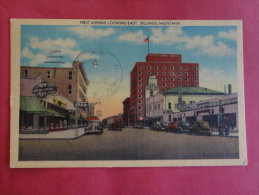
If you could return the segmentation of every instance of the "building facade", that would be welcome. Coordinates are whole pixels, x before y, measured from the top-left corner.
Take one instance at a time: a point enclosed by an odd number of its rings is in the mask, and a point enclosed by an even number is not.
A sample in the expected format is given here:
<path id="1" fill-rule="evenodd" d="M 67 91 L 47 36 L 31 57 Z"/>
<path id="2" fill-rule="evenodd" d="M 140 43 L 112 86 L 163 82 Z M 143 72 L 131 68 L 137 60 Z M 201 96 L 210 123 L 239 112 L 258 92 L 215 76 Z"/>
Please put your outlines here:
<path id="1" fill-rule="evenodd" d="M 173 87 L 199 87 L 199 63 L 182 63 L 182 54 L 165 54 L 149 53 L 146 57 L 146 62 L 137 62 L 133 68 L 130 74 L 130 79 L 131 84 L 130 89 L 130 97 L 131 109 L 136 109 L 136 118 L 144 118 L 146 121 L 146 106 L 145 102 L 146 96 L 146 88 L 148 85 L 149 77 L 154 75 L 157 80 L 157 86 L 160 92 Z M 130 120 L 134 122 L 134 113 L 130 113 Z"/>

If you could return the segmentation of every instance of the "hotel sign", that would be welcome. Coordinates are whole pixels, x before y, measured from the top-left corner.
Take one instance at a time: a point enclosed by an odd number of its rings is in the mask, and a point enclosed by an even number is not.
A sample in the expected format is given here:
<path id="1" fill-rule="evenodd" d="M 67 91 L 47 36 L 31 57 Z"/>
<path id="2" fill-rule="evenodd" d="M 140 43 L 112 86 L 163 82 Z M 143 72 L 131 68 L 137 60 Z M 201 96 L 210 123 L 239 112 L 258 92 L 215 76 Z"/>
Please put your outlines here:
<path id="1" fill-rule="evenodd" d="M 51 84 L 44 81 L 40 83 L 34 87 L 33 88 L 32 92 L 33 94 L 38 96 L 40 98 L 44 98 L 52 92 L 56 92 L 57 90 L 57 86 L 55 86 Z"/>

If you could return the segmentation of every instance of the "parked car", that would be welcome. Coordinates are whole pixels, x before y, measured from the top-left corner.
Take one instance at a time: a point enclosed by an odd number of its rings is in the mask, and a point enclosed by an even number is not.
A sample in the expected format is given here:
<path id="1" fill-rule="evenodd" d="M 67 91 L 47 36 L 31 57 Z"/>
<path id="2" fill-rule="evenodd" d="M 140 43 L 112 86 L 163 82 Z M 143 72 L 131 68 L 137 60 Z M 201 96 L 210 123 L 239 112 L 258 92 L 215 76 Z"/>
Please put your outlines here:
<path id="1" fill-rule="evenodd" d="M 138 124 L 137 127 L 139 129 L 144 129 L 144 125 L 142 124 Z"/>
<path id="2" fill-rule="evenodd" d="M 173 133 L 187 133 L 189 131 L 190 127 L 190 123 L 185 121 L 182 121 L 178 123 L 177 127 L 174 128 Z"/>
<path id="3" fill-rule="evenodd" d="M 158 130 L 159 125 L 160 127 L 161 122 L 156 122 L 152 124 L 150 128 L 152 130 Z"/>
<path id="4" fill-rule="evenodd" d="M 172 122 L 168 124 L 166 128 L 166 132 L 173 132 L 174 130 L 178 125 L 178 123 L 176 122 Z"/>
<path id="5" fill-rule="evenodd" d="M 209 125 L 210 124 L 206 121 L 196 121 L 194 125 L 190 127 L 190 128 L 188 132 L 188 134 L 193 135 L 191 134 L 200 135 L 211 135 L 212 131 L 213 131 Z"/>
<path id="6" fill-rule="evenodd" d="M 97 133 L 101 135 L 103 132 L 103 127 L 101 122 L 97 120 L 91 120 L 93 121 L 89 121 L 87 126 L 85 128 L 85 134 L 93 133 Z"/>

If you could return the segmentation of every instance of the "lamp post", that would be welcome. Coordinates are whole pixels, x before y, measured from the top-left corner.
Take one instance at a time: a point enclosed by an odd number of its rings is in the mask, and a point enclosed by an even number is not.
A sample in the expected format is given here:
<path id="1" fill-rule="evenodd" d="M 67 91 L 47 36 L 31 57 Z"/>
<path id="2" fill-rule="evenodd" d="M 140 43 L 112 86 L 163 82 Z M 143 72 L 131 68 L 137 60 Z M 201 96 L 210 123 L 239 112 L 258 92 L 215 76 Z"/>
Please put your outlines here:
<path id="1" fill-rule="evenodd" d="M 134 125 L 136 125 L 136 109 L 134 108 L 129 109 L 131 110 L 135 110 L 135 114 Z"/>
<path id="2" fill-rule="evenodd" d="M 219 135 L 222 136 L 223 134 L 223 117 L 224 109 L 222 105 L 222 101 L 220 97 L 219 102 Z"/>
<path id="3" fill-rule="evenodd" d="M 78 60 L 77 69 L 77 94 L 76 92 L 77 96 L 77 102 L 79 98 L 79 84 L 80 86 L 79 81 L 79 68 L 80 64 L 82 66 L 87 63 L 91 61 L 93 61 L 92 65 L 93 65 L 94 68 L 97 68 L 98 67 L 97 60 L 95 59 L 90 59 L 90 60 L 83 62 L 80 63 Z M 75 113 L 76 117 L 76 126 L 75 137 L 78 137 L 78 118 L 77 114 L 78 112 L 78 108 L 76 105 L 76 115 Z M 72 62 L 75 63 L 75 62 L 76 61 Z"/>

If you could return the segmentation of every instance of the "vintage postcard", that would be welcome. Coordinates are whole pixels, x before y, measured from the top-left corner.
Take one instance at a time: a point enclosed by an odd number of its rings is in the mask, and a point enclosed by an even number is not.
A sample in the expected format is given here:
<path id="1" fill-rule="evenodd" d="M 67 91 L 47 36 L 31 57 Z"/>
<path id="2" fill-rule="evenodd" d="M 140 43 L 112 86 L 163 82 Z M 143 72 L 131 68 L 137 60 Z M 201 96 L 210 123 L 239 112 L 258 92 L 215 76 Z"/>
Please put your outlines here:
<path id="1" fill-rule="evenodd" d="M 10 166 L 14 168 L 58 167 L 126 167 L 191 166 L 230 166 L 247 165 L 247 159 L 244 96 L 242 21 L 236 20 L 191 20 L 87 20 L 11 19 L 11 157 Z"/>

